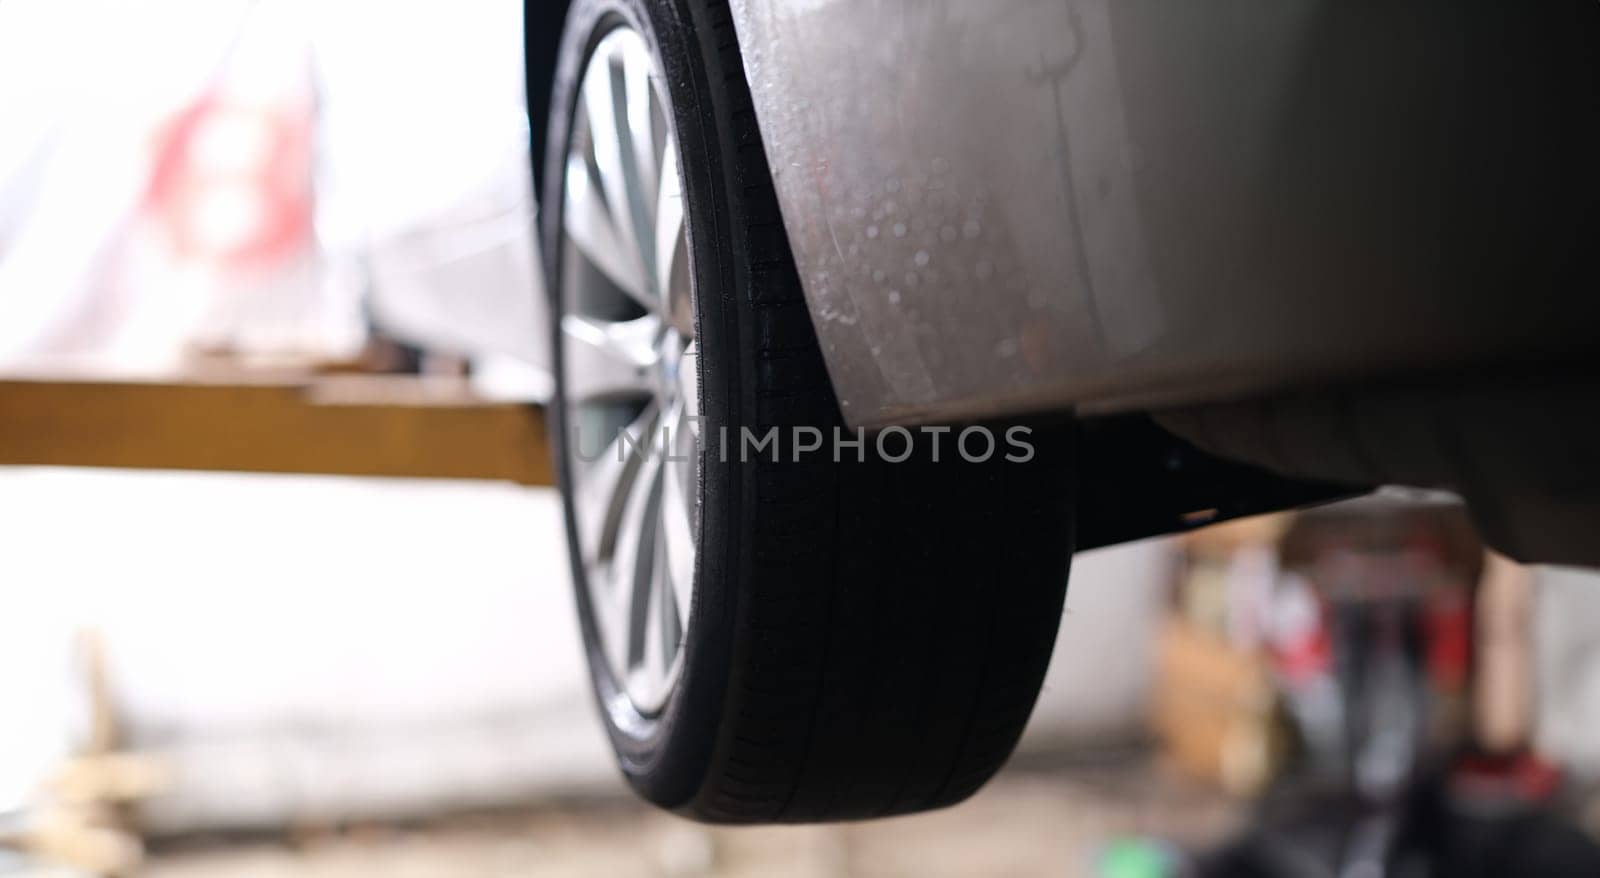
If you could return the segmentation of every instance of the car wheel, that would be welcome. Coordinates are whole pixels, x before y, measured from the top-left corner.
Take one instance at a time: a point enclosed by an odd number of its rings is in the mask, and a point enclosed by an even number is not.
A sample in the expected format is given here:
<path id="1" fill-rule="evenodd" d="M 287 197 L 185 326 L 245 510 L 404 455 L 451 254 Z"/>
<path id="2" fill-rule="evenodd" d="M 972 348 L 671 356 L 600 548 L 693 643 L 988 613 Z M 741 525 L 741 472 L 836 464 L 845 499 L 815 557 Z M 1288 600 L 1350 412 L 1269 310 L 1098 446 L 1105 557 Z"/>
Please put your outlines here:
<path id="1" fill-rule="evenodd" d="M 601 713 L 624 775 L 646 799 L 690 816 L 718 822 L 814 821 L 907 813 L 957 802 L 979 788 L 1009 755 L 1032 709 L 1056 635 L 1071 552 L 1071 435 L 1067 425 L 980 426 L 1000 449 L 986 457 L 961 453 L 956 433 L 898 430 L 862 437 L 843 426 L 790 254 L 726 3 L 697 0 L 579 0 L 568 16 L 553 99 L 542 232 L 555 314 L 557 379 L 553 424 L 580 620 Z M 981 434 L 967 448 L 991 447 Z"/>

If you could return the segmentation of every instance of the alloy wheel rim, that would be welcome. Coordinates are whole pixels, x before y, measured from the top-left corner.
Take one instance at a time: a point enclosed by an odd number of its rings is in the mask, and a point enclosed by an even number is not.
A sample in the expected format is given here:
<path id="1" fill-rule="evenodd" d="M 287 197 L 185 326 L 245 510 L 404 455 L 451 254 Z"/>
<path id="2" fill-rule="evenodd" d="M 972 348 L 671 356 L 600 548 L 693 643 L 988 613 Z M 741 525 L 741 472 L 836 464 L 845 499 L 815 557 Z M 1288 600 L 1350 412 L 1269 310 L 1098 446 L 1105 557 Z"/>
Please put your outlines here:
<path id="1" fill-rule="evenodd" d="M 678 153 L 665 97 L 643 38 L 625 26 L 609 32 L 595 45 L 580 86 L 564 176 L 561 347 L 569 484 L 586 596 L 599 648 L 619 696 L 646 717 L 660 711 L 680 676 L 692 600 L 699 521 L 698 349 Z"/>

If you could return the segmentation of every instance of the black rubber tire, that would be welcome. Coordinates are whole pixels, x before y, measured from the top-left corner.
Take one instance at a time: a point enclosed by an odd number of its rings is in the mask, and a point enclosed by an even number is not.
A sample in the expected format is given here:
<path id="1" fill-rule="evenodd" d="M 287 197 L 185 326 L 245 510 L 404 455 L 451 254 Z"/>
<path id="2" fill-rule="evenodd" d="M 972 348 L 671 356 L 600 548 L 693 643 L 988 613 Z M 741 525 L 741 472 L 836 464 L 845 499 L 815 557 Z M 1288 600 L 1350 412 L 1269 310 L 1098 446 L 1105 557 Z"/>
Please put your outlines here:
<path id="1" fill-rule="evenodd" d="M 794 463 L 786 445 L 779 459 L 722 462 L 709 442 L 701 462 L 701 539 L 682 675 L 663 709 L 653 717 L 631 711 L 599 655 L 578 564 L 578 602 L 601 712 L 626 779 L 650 802 L 713 822 L 807 822 L 908 813 L 955 803 L 975 792 L 1007 759 L 1031 712 L 1054 644 L 1072 550 L 1072 435 L 1068 424 L 1032 425 L 1033 460 L 1014 464 L 999 454 L 981 465 L 963 461 L 948 434 L 936 458 L 931 435 L 919 434 L 913 459 L 895 465 L 879 458 L 869 437 L 865 462 L 814 456 Z M 562 176 L 576 93 L 587 54 L 610 26 L 632 26 L 642 34 L 665 72 L 682 162 L 701 367 L 701 402 L 706 435 L 809 424 L 831 434 L 841 421 L 790 252 L 726 3 L 701 0 L 578 0 L 569 14 L 553 98 L 542 231 L 552 298 L 560 309 Z M 553 436 L 564 437 L 560 370 Z M 565 458 L 557 448 L 557 468 L 566 484 Z M 569 504 L 569 546 L 577 557 Z"/>

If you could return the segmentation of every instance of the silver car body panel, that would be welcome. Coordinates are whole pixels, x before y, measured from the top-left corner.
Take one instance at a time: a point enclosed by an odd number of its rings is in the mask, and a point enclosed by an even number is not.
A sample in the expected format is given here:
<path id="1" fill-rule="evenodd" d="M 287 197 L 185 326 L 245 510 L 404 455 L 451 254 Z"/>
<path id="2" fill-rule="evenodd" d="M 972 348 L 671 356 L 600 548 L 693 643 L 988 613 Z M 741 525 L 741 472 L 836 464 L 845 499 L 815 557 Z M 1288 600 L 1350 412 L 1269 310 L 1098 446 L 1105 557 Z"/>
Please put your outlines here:
<path id="1" fill-rule="evenodd" d="M 735 22 L 790 240 L 845 417 L 860 426 L 973 418 L 1064 408 L 1110 411 L 1251 395 L 1404 370 L 1554 359 L 1575 355 L 1589 345 L 1597 309 L 1585 237 L 1593 231 L 1594 155 L 1592 77 L 1593 4 L 1354 4 L 1317 1 L 1176 3 L 1148 0 L 732 0 Z"/>

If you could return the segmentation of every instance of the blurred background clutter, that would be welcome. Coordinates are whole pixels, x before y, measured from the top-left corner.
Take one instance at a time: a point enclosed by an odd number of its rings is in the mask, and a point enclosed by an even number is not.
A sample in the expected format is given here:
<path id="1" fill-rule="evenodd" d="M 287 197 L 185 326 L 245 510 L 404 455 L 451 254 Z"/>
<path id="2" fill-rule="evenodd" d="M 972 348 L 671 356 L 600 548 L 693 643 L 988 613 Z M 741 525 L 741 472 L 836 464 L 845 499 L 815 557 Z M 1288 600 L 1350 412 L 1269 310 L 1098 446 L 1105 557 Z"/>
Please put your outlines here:
<path id="1" fill-rule="evenodd" d="M 390 325 L 497 327 L 505 352 L 539 364 L 542 350 L 533 301 L 532 207 L 527 120 L 522 96 L 520 4 L 481 1 L 452 4 L 311 3 L 306 0 L 160 0 L 135 6 L 102 1 L 65 5 L 32 0 L 8 1 L 0 12 L 0 102 L 6 121 L 0 159 L 0 363 L 11 373 L 183 377 L 236 367 L 329 368 L 356 363 L 384 342 L 372 329 L 374 313 Z M 417 286 L 448 292 L 449 308 L 417 314 Z"/>
<path id="2" fill-rule="evenodd" d="M 1476 875 L 1488 850 L 1585 860 L 1600 818 L 1600 583 L 1592 572 L 1522 568 L 1485 552 L 1453 497 L 1392 491 L 1313 512 L 1264 518 L 1079 556 L 1049 678 L 1020 752 L 999 780 L 967 804 L 935 815 L 861 825 L 741 830 L 698 827 L 638 805 L 615 772 L 587 689 L 556 498 L 537 459 L 469 472 L 389 472 L 381 442 L 346 454 L 291 436 L 266 437 L 347 475 L 232 474 L 0 465 L 0 875 L 294 876 L 417 875 L 1353 875 L 1383 851 L 1414 850 L 1425 875 Z M 0 17 L 0 443 L 25 464 L 52 461 L 51 425 L 90 415 L 73 397 L 36 417 L 38 399 L 85 381 L 177 388 L 295 387 L 336 408 L 404 402 L 414 407 L 368 425 L 414 451 L 413 418 L 508 417 L 536 437 L 530 408 L 549 391 L 537 289 L 518 3 L 400 4 L 162 0 L 141 4 L 4 0 Z M 375 328 L 493 324 L 503 342 L 499 356 L 414 348 Z M 224 458 L 231 423 L 198 425 Z M 524 454 L 524 449 L 463 447 L 455 459 Z M 267 419 L 256 396 L 236 410 Z"/>

